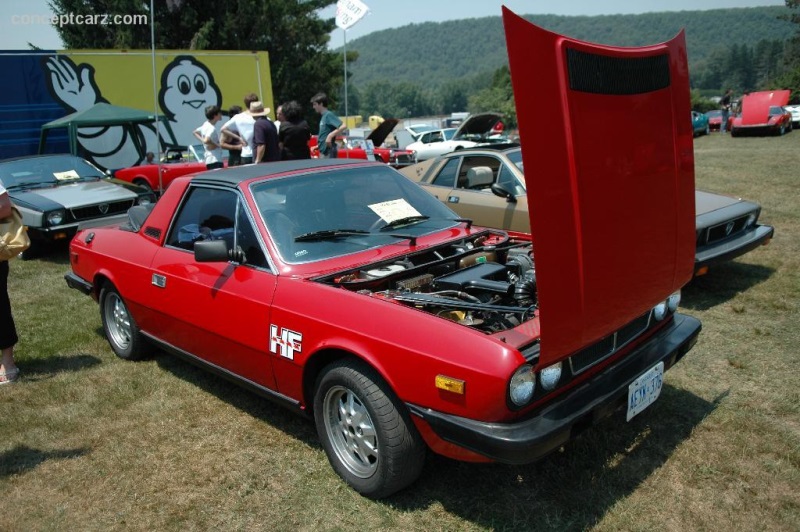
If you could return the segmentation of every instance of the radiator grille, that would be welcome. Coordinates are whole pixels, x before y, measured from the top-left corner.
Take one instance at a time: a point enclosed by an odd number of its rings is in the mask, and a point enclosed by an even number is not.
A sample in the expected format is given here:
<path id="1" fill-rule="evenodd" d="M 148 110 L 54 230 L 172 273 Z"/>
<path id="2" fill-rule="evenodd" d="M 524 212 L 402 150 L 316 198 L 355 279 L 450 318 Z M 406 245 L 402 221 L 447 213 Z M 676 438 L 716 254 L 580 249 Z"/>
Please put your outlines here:
<path id="1" fill-rule="evenodd" d="M 570 89 L 578 91 L 598 94 L 619 95 L 627 95 L 645 93 L 663 89 L 670 85 L 669 55 L 665 54 L 646 57 L 626 58 L 612 57 L 588 53 L 567 48 L 567 58 Z"/>

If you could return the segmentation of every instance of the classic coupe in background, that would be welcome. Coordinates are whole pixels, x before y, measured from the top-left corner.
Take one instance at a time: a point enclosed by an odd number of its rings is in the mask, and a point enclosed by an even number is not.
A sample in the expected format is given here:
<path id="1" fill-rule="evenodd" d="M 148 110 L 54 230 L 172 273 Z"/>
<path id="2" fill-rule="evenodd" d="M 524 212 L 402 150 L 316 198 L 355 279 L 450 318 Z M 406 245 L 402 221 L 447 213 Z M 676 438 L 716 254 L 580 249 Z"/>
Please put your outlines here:
<path id="1" fill-rule="evenodd" d="M 153 208 L 134 207 L 125 226 L 81 230 L 71 242 L 68 285 L 98 300 L 106 339 L 118 357 L 133 359 L 145 356 L 156 346 L 190 360 L 313 419 L 324 450 L 334 470 L 354 489 L 369 497 L 385 497 L 411 484 L 422 471 L 427 450 L 465 461 L 531 462 L 557 449 L 598 420 L 620 410 L 618 424 L 641 414 L 658 399 L 666 372 L 693 347 L 702 325 L 677 311 L 681 287 L 692 278 L 694 244 L 692 135 L 684 37 L 643 49 L 617 49 L 573 41 L 541 29 L 503 9 L 513 79 L 520 126 L 539 127 L 541 111 L 524 102 L 557 101 L 547 113 L 563 118 L 565 105 L 583 117 L 570 131 L 585 138 L 587 150 L 573 150 L 569 175 L 563 159 L 566 137 L 547 133 L 522 154 L 527 163 L 562 168 L 527 186 L 533 203 L 546 190 L 557 198 L 535 206 L 532 222 L 536 253 L 529 236 L 473 226 L 390 166 L 376 162 L 320 159 L 245 166 L 177 178 Z M 606 98 L 585 85 L 598 81 L 622 91 L 611 98 L 624 110 L 636 108 L 651 117 L 645 125 L 635 116 L 601 129 L 595 127 Z M 606 160 L 621 161 L 632 151 L 658 146 L 633 172 L 595 172 L 592 166 L 600 148 Z M 585 77 L 586 63 L 601 64 L 622 57 L 623 62 Z M 580 204 L 571 203 L 571 186 L 588 199 Z M 642 60 L 655 75 L 642 85 Z M 582 228 L 562 221 L 582 219 Z M 554 64 L 537 58 L 559 58 Z"/>
<path id="2" fill-rule="evenodd" d="M 502 120 L 502 115 L 495 113 L 482 113 L 469 116 L 456 130 L 450 129 L 451 136 L 448 137 L 448 129 L 423 132 L 416 141 L 408 145 L 406 149 L 414 152 L 416 161 L 423 161 L 447 153 L 465 148 L 477 146 L 484 144 L 504 142 L 504 139 L 493 133 L 493 127 Z"/>
<path id="3" fill-rule="evenodd" d="M 111 173 L 114 178 L 129 182 L 149 189 L 160 194 L 175 178 L 207 170 L 203 157 L 204 149 L 201 144 L 182 147 L 175 147 L 168 149 L 160 162 L 152 164 L 144 164 L 116 170 Z"/>
<path id="4" fill-rule="evenodd" d="M 711 128 L 710 129 L 709 118 L 705 114 L 694 111 L 692 111 L 691 116 L 693 131 L 695 136 L 706 135 L 710 134 Z"/>
<path id="5" fill-rule="evenodd" d="M 741 106 L 741 112 L 734 117 L 731 124 L 730 132 L 733 137 L 747 135 L 782 135 L 792 131 L 792 114 L 782 107 L 788 103 L 790 90 L 779 90 L 777 91 L 763 91 L 750 93 L 743 96 Z"/>
<path id="6" fill-rule="evenodd" d="M 134 206 L 150 204 L 156 200 L 152 191 L 121 181 L 109 178 L 99 169 L 84 159 L 67 154 L 18 157 L 0 161 L 0 180 L 8 191 L 11 199 L 21 212 L 31 240 L 31 247 L 22 254 L 22 259 L 29 259 L 45 251 L 48 244 L 59 241 L 67 243 L 80 227 L 88 227 L 118 223 L 127 220 L 127 210 Z"/>
<path id="7" fill-rule="evenodd" d="M 402 172 L 462 216 L 471 219 L 479 225 L 526 233 L 530 232 L 529 213 L 521 148 L 494 149 L 486 147 L 467 149 L 443 155 L 439 158 L 405 168 Z M 774 232 L 773 226 L 758 223 L 761 205 L 738 198 L 697 190 L 695 194 L 696 222 L 695 276 L 705 274 L 711 265 L 729 260 L 770 242 Z"/>

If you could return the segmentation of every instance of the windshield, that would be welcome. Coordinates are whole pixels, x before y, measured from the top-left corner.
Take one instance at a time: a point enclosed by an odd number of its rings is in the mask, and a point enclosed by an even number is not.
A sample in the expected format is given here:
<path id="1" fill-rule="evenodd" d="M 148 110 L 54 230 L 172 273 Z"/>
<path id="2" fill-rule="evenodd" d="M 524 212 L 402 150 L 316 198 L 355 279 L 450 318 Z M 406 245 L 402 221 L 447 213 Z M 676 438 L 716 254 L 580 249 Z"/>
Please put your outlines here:
<path id="1" fill-rule="evenodd" d="M 784 114 L 784 111 L 782 107 L 776 106 L 771 106 L 769 109 L 769 115 L 772 116 L 779 116 Z"/>
<path id="2" fill-rule="evenodd" d="M 443 129 L 444 136 L 446 140 L 451 140 L 454 136 L 457 130 L 456 128 L 446 128 L 448 129 Z"/>
<path id="3" fill-rule="evenodd" d="M 457 225 L 457 215 L 417 185 L 389 167 L 382 166 L 356 167 L 348 167 L 307 175 L 265 180 L 251 186 L 253 196 L 263 220 L 284 261 L 290 263 L 302 263 L 329 259 L 401 242 L 408 246 L 411 239 L 433 233 Z"/>
<path id="4" fill-rule="evenodd" d="M 33 157 L 10 161 L 0 163 L 0 180 L 7 189 L 16 188 L 50 186 L 88 180 L 94 180 L 105 177 L 102 171 L 83 159 L 69 155 L 54 155 L 56 156 Z"/>

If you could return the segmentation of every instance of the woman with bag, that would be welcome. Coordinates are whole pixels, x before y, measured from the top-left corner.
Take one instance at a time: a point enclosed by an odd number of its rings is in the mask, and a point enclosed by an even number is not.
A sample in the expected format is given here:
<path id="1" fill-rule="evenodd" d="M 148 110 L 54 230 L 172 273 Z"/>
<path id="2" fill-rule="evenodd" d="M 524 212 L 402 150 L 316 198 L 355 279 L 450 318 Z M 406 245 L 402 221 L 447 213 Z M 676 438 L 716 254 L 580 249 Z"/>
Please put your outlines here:
<path id="1" fill-rule="evenodd" d="M 14 321 L 11 312 L 10 300 L 8 293 L 8 283 L 9 265 L 8 260 L 1 260 L 0 265 L 0 352 L 2 356 L 0 360 L 0 385 L 8 384 L 17 380 L 19 376 L 19 369 L 15 366 L 13 349 L 18 340 Z M 0 220 L 12 216 L 12 205 L 8 193 L 0 180 Z"/>

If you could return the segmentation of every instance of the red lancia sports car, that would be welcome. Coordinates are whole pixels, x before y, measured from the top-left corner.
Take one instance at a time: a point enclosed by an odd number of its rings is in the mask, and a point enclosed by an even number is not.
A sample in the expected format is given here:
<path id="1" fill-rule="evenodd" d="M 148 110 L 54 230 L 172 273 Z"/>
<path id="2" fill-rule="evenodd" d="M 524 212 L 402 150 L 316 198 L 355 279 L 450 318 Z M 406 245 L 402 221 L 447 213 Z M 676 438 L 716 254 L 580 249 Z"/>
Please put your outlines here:
<path id="1" fill-rule="evenodd" d="M 790 90 L 777 90 L 775 91 L 763 91 L 750 93 L 743 96 L 741 106 L 741 113 L 734 117 L 730 129 L 731 136 L 739 136 L 751 134 L 768 134 L 783 135 L 788 132 L 792 131 L 792 120 L 791 113 L 782 107 L 789 102 Z"/>
<path id="2" fill-rule="evenodd" d="M 559 37 L 503 10 L 515 94 L 525 164 L 543 171 L 526 173 L 532 215 L 532 236 L 476 227 L 395 170 L 378 162 L 333 160 L 292 161 L 219 170 L 176 179 L 153 208 L 132 208 L 127 224 L 80 231 L 71 243 L 68 285 L 96 298 L 110 348 L 123 359 L 142 358 L 158 347 L 192 361 L 313 419 L 332 468 L 354 489 L 369 497 L 385 497 L 411 484 L 421 472 L 427 450 L 465 461 L 532 462 L 561 447 L 581 430 L 619 409 L 620 423 L 641 413 L 659 397 L 665 373 L 693 347 L 701 328 L 698 320 L 676 312 L 681 286 L 692 278 L 694 261 L 694 173 L 685 41 L 682 34 L 666 44 L 634 49 L 600 46 Z M 593 127 L 609 113 L 617 117 L 611 130 Z M 640 121 L 643 109 L 652 119 Z M 542 109 L 540 101 L 557 102 Z"/>

